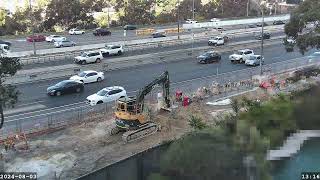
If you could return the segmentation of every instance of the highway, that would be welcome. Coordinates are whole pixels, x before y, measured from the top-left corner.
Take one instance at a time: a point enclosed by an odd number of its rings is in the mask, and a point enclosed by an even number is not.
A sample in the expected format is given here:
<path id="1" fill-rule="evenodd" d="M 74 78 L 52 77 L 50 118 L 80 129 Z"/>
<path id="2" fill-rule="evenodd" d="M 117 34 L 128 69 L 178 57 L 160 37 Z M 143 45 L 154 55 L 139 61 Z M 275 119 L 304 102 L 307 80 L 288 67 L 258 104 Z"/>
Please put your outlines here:
<path id="1" fill-rule="evenodd" d="M 124 35 L 124 31 L 122 30 L 113 30 L 111 36 L 94 36 L 91 31 L 87 31 L 85 34 L 81 35 L 70 35 L 66 32 L 62 34 L 60 33 L 61 35 L 74 42 L 78 45 L 77 46 L 92 44 L 106 43 L 110 43 L 120 41 L 126 41 L 131 40 L 142 39 L 150 37 L 151 38 L 150 36 L 137 36 L 135 30 L 127 31 L 126 38 Z M 27 42 L 25 37 L 20 37 L 22 38 L 10 39 L 3 39 L 9 41 L 12 43 L 11 50 L 13 52 L 28 51 L 33 50 L 33 46 L 31 42 Z M 46 49 L 55 48 L 53 44 L 54 43 L 42 42 L 36 42 L 36 49 Z M 227 26 L 223 28 L 226 30 L 238 29 L 246 27 L 244 26 L 246 25 L 235 25 L 233 26 Z M 204 29 L 195 29 L 194 32 L 197 33 L 202 32 L 207 30 Z M 189 34 L 192 32 L 190 31 L 186 31 L 180 34 Z M 172 36 L 177 35 L 176 33 L 174 34 L 169 34 L 166 36 Z M 159 29 L 160 32 L 163 27 L 162 28 L 161 26 L 154 29 Z M 168 26 L 171 28 L 177 28 L 174 26 Z"/>
<path id="2" fill-rule="evenodd" d="M 222 59 L 220 63 L 209 64 L 203 65 L 197 64 L 197 62 L 194 58 L 190 57 L 182 61 L 165 63 L 144 65 L 133 68 L 129 68 L 115 71 L 106 72 L 105 75 L 106 79 L 100 83 L 87 84 L 83 93 L 79 94 L 74 94 L 57 97 L 50 97 L 46 95 L 46 88 L 64 79 L 64 78 L 29 84 L 18 85 L 18 89 L 21 93 L 20 98 L 20 102 L 14 110 L 15 111 L 7 111 L 7 114 L 13 115 L 19 113 L 65 105 L 80 102 L 85 100 L 87 96 L 92 94 L 107 86 L 119 85 L 124 87 L 129 92 L 135 91 L 143 87 L 155 77 L 165 70 L 169 70 L 171 82 L 173 83 L 216 74 L 218 68 L 219 73 L 228 72 L 248 68 L 248 67 L 243 64 L 231 64 L 228 58 L 231 52 L 222 53 Z M 265 47 L 265 63 L 268 64 L 283 61 L 290 59 L 301 57 L 303 56 L 297 50 L 288 54 L 279 40 L 279 44 L 271 46 Z M 253 49 L 258 55 L 260 52 L 260 48 L 255 48 Z M 313 51 L 309 51 L 305 56 L 309 55 Z"/>
<path id="3" fill-rule="evenodd" d="M 164 52 L 181 49 L 185 49 L 192 48 L 192 44 L 193 43 L 185 43 L 187 44 L 169 46 L 156 48 L 146 48 L 138 50 L 131 51 L 129 52 L 125 52 L 122 56 L 126 57 L 131 56 L 153 53 Z M 72 58 L 70 59 L 61 57 L 60 59 L 58 58 L 54 61 L 50 61 L 45 63 L 27 64 L 22 67 L 25 69 L 39 68 L 41 67 L 54 66 L 70 64 L 74 63 Z M 229 42 L 225 44 L 227 45 L 229 43 L 235 42 L 239 42 L 248 40 L 252 40 L 255 38 L 250 34 L 244 34 L 244 35 L 234 38 L 232 37 L 231 36 Z M 193 45 L 195 47 L 200 47 L 207 46 L 207 40 L 203 40 L 201 41 L 196 41 Z M 272 32 L 270 37 L 275 37 L 284 35 L 284 33 L 282 32 Z M 105 58 L 103 61 L 107 62 L 109 58 L 110 59 L 117 58 L 120 56 L 112 56 Z"/>

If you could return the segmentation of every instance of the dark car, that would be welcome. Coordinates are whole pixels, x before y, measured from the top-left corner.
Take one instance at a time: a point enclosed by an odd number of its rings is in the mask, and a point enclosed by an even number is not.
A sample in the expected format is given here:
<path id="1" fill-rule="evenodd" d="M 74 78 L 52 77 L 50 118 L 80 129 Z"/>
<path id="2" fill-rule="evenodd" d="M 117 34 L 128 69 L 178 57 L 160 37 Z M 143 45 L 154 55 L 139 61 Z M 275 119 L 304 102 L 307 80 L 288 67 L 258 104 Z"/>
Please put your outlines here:
<path id="1" fill-rule="evenodd" d="M 269 33 L 264 33 L 263 35 L 263 39 L 270 39 L 271 34 Z M 261 40 L 262 38 L 261 32 L 260 34 L 255 36 L 256 39 Z"/>
<path id="2" fill-rule="evenodd" d="M 0 44 L 5 44 L 9 46 L 11 46 L 11 43 L 7 41 L 0 40 Z"/>
<path id="3" fill-rule="evenodd" d="M 273 25 L 280 25 L 285 24 L 283 21 L 279 20 L 275 21 L 274 20 Z"/>
<path id="4" fill-rule="evenodd" d="M 45 41 L 46 37 L 42 35 L 33 35 L 35 36 L 30 36 L 26 38 L 27 42 L 31 42 L 35 41 L 36 42 L 40 42 Z"/>
<path id="5" fill-rule="evenodd" d="M 216 52 L 212 51 L 208 52 L 207 52 L 197 57 L 198 63 L 205 64 L 210 63 L 217 62 L 221 60 L 221 55 Z"/>
<path id="6" fill-rule="evenodd" d="M 132 25 L 125 25 L 124 28 L 124 30 L 135 30 L 138 28 L 136 26 Z"/>
<path id="7" fill-rule="evenodd" d="M 47 94 L 51 96 L 59 96 L 63 94 L 75 93 L 79 93 L 84 90 L 84 86 L 82 82 L 78 82 L 73 80 L 65 80 L 47 88 Z"/>
<path id="8" fill-rule="evenodd" d="M 93 33 L 95 36 L 107 36 L 111 35 L 111 32 L 109 30 L 101 28 L 97 28 Z"/>
<path id="9" fill-rule="evenodd" d="M 258 27 L 262 27 L 262 23 L 257 23 L 256 26 Z M 264 22 L 264 26 L 268 26 L 268 24 Z"/>
<path id="10" fill-rule="evenodd" d="M 158 32 L 154 33 L 153 32 L 152 37 L 155 38 L 166 37 L 166 36 Z"/>
<path id="11" fill-rule="evenodd" d="M 254 24 L 250 24 L 249 23 L 248 28 L 255 28 L 258 27 Z"/>

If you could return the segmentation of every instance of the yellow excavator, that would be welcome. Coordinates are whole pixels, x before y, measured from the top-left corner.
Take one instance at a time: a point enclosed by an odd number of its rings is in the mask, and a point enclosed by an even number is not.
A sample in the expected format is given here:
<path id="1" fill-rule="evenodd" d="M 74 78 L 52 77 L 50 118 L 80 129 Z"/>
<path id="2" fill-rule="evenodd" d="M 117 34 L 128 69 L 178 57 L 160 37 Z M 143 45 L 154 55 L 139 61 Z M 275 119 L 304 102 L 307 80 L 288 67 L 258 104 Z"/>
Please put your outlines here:
<path id="1" fill-rule="evenodd" d="M 116 104 L 115 121 L 116 126 L 111 131 L 111 135 L 117 134 L 120 132 L 124 132 L 122 139 L 126 142 L 130 142 L 150 135 L 155 133 L 159 128 L 157 124 L 151 121 L 146 112 L 144 108 L 144 99 L 147 94 L 151 92 L 154 87 L 161 84 L 163 89 L 163 96 L 165 104 L 163 108 L 167 110 L 170 108 L 169 89 L 169 84 L 170 84 L 168 71 L 165 71 L 157 78 L 140 90 L 136 97 L 124 97 L 119 99 Z"/>

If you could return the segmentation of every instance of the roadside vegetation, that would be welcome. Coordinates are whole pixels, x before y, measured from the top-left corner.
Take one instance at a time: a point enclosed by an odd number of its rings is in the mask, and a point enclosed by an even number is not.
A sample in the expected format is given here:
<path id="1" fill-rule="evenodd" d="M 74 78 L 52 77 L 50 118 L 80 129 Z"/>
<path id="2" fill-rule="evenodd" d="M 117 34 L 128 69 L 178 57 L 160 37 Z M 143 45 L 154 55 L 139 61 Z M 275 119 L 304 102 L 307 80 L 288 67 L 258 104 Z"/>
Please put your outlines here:
<path id="1" fill-rule="evenodd" d="M 27 0 L 20 8 L 18 1 L 4 0 L 4 4 L 11 3 L 16 7 L 16 11 L 12 13 L 4 9 L 0 9 L 0 35 L 12 35 L 31 32 L 33 25 L 37 33 L 48 31 L 61 31 L 76 27 L 84 29 L 89 29 L 101 26 L 121 26 L 126 24 L 145 25 L 164 23 L 174 23 L 178 21 L 178 17 L 182 21 L 192 17 L 192 0 L 103 0 L 41 0 L 35 0 L 31 10 Z M 201 20 L 215 18 L 234 17 L 247 16 L 246 8 L 247 0 L 211 0 L 207 1 L 199 0 L 195 0 L 195 20 Z M 258 14 L 253 5 L 251 6 L 249 15 L 255 16 Z M 115 14 L 108 16 L 107 9 L 111 7 L 115 10 Z M 93 12 L 104 12 L 94 20 Z"/>
<path id="2" fill-rule="evenodd" d="M 314 86 L 306 90 L 292 93 L 288 95 L 280 94 L 264 102 L 244 98 L 242 99 L 234 99 L 232 105 L 233 112 L 223 117 L 214 125 L 203 125 L 201 118 L 194 116 L 190 116 L 189 125 L 195 130 L 180 139 L 172 143 L 166 153 L 162 156 L 161 163 L 161 173 L 150 175 L 150 180 L 158 180 L 201 179 L 205 180 L 214 179 L 249 179 L 250 176 L 263 180 L 267 180 L 271 179 L 270 170 L 272 165 L 265 159 L 267 150 L 276 148 L 281 146 L 286 137 L 298 130 L 313 129 L 320 129 L 320 113 L 317 108 L 320 107 L 320 86 Z"/>

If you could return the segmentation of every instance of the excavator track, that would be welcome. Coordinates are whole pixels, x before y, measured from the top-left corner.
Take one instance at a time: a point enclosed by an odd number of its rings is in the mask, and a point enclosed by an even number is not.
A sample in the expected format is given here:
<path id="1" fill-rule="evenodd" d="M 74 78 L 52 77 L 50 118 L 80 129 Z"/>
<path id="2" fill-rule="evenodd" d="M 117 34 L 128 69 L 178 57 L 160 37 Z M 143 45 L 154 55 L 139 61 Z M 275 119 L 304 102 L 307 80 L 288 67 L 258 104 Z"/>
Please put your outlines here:
<path id="1" fill-rule="evenodd" d="M 138 129 L 134 130 L 130 130 L 124 133 L 122 136 L 123 141 L 127 142 L 131 142 L 151 135 L 157 132 L 158 130 L 158 125 L 155 123 L 151 122 L 147 122 L 139 127 Z"/>

